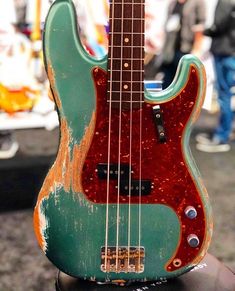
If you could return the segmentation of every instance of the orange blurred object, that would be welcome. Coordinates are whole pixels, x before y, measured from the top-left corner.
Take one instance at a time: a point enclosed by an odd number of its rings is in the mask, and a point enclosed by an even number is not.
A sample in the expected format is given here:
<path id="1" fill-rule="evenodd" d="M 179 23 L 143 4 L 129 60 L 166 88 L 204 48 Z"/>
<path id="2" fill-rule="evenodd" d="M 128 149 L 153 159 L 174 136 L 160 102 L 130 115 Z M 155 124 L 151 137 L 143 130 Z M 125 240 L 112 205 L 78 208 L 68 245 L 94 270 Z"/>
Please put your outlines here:
<path id="1" fill-rule="evenodd" d="M 0 110 L 2 110 L 10 114 L 12 114 L 16 112 L 23 111 L 31 110 L 38 99 L 39 97 L 39 91 L 30 89 L 29 87 L 23 87 L 19 89 L 10 89 L 0 84 Z"/>

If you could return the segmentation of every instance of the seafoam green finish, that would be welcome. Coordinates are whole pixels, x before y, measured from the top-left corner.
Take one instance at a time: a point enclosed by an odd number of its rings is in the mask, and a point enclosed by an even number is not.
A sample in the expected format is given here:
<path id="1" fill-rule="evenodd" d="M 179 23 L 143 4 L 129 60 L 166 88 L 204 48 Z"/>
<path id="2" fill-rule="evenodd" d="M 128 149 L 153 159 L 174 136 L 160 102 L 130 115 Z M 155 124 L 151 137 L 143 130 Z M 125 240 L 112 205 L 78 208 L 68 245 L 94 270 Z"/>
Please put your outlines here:
<path id="1" fill-rule="evenodd" d="M 117 279 L 132 280 L 152 280 L 177 276 L 190 269 L 191 265 L 174 272 L 169 273 L 165 269 L 166 264 L 176 251 L 180 235 L 180 222 L 175 212 L 169 207 L 162 205 L 141 205 L 141 243 L 145 248 L 146 255 L 144 272 L 139 274 L 106 274 L 100 270 L 100 248 L 105 245 L 105 231 L 106 205 L 92 203 L 88 201 L 83 193 L 76 193 L 71 189 L 66 191 L 63 184 L 54 184 L 50 189 L 49 195 L 38 202 L 38 208 L 40 219 L 40 232 L 44 240 L 43 248 L 47 256 L 60 270 L 77 277 L 101 281 L 108 281 Z M 53 90 L 58 96 L 62 105 L 58 110 L 60 119 L 65 118 L 68 124 L 70 136 L 69 148 L 72 159 L 73 154 L 72 149 L 75 144 L 79 145 L 91 120 L 93 113 L 96 109 L 96 94 L 91 73 L 92 69 L 96 66 L 106 69 L 108 59 L 96 60 L 87 54 L 77 36 L 75 13 L 71 0 L 57 0 L 52 6 L 46 21 L 46 25 L 44 37 L 44 54 L 47 71 L 51 68 L 53 73 Z M 201 63 L 192 56 L 186 56 L 181 63 L 180 71 L 185 73 L 177 76 L 174 82 L 168 89 L 153 96 L 146 92 L 146 102 L 165 102 L 171 99 L 187 81 L 189 66 L 192 62 L 196 67 L 201 67 Z M 139 246 L 139 205 L 131 205 L 131 245 Z M 127 246 L 128 205 L 120 205 L 120 234 L 119 245 Z M 109 246 L 116 246 L 117 205 L 109 205 Z M 182 142 L 188 164 L 196 180 L 198 174 L 187 145 L 192 120 L 190 120 Z M 198 183 L 199 188 L 203 194 L 203 187 Z M 191 118 L 193 119 L 197 113 L 196 111 Z M 200 88 L 203 90 L 203 83 Z M 210 213 L 209 208 L 205 208 Z"/>
<path id="2" fill-rule="evenodd" d="M 165 262 L 167 262 L 173 254 L 178 242 L 179 236 L 179 222 L 175 213 L 167 207 L 156 205 L 152 206 L 144 205 L 142 207 L 141 243 L 145 248 L 146 253 L 145 272 L 141 274 L 106 274 L 100 271 L 101 257 L 100 251 L 101 247 L 105 245 L 105 223 L 106 209 L 105 205 L 97 205 L 89 203 L 82 197 L 80 199 L 74 194 L 61 192 L 57 193 L 58 198 L 52 194 L 48 200 L 43 203 L 42 208 L 45 214 L 49 219 L 49 229 L 45 232 L 45 236 L 48 236 L 46 253 L 50 260 L 66 273 L 83 278 L 100 280 L 123 279 L 137 279 L 146 278 L 154 280 L 163 277 L 169 277 L 164 268 Z M 121 222 L 120 223 L 120 246 L 127 246 L 127 231 L 128 205 L 122 205 L 120 211 Z M 116 205 L 111 205 L 110 211 L 109 245 L 116 246 Z M 131 211 L 132 215 L 132 221 L 131 225 L 132 233 L 131 245 L 138 246 L 138 206 L 133 206 Z M 149 225 L 149 217 L 152 217 L 151 222 L 151 228 Z"/>

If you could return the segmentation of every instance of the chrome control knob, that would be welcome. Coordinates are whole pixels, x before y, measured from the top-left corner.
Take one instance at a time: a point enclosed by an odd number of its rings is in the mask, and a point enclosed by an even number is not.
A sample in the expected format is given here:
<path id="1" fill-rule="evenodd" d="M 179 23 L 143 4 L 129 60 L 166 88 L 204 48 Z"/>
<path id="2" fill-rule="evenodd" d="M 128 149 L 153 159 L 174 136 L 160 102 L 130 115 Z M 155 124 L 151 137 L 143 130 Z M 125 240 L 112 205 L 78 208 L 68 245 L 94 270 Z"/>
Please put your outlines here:
<path id="1" fill-rule="evenodd" d="M 197 235 L 193 234 L 190 234 L 187 238 L 188 243 L 190 246 L 190 247 L 194 248 L 198 247 L 198 246 L 200 242 L 200 241 Z"/>
<path id="2" fill-rule="evenodd" d="M 185 210 L 185 215 L 190 219 L 195 219 L 197 216 L 197 210 L 192 206 L 188 206 Z"/>

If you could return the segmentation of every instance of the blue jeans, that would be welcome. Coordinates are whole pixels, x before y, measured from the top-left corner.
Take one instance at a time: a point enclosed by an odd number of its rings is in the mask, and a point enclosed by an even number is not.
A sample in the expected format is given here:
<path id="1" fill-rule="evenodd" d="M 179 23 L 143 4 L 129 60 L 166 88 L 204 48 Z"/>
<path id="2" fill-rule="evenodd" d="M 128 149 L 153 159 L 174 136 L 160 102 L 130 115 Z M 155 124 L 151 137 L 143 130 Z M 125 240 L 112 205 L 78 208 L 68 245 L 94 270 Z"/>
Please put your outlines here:
<path id="1" fill-rule="evenodd" d="M 215 64 L 215 68 L 217 77 L 217 82 L 218 100 L 220 107 L 220 116 L 218 125 L 214 132 L 214 136 L 222 142 L 226 143 L 229 139 L 230 134 L 232 130 L 233 113 L 231 107 L 231 100 L 232 94 L 231 90 L 234 85 L 235 87 L 235 56 L 222 56 L 214 55 Z"/>

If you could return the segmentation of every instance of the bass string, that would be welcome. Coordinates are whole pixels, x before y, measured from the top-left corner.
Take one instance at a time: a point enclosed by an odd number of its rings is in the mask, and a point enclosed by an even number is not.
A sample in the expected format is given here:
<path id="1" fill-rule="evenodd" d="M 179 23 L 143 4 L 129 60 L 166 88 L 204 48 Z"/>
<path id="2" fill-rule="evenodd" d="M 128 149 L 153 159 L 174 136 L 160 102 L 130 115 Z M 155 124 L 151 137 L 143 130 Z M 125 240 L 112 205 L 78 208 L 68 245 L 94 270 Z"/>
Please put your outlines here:
<path id="1" fill-rule="evenodd" d="M 121 173 L 121 148 L 122 128 L 122 97 L 123 77 L 123 71 L 122 67 L 123 61 L 123 46 L 124 26 L 124 0 L 123 0 L 121 6 L 121 35 L 120 56 L 120 62 L 121 66 L 120 71 L 120 80 L 119 107 L 119 116 L 118 137 L 118 172 L 117 199 L 117 218 L 116 225 L 117 223 L 116 232 L 116 269 L 118 272 L 118 263 L 119 259 L 118 255 L 119 245 L 119 238 L 120 218 L 120 191 L 121 181 L 120 177 Z"/>
<path id="2" fill-rule="evenodd" d="M 118 143 L 118 173 L 117 200 L 116 243 L 116 269 L 118 269 L 118 261 L 119 239 L 120 217 L 120 206 L 121 166 L 121 148 L 122 126 L 122 99 L 123 77 L 123 70 L 121 64 L 120 73 L 120 87 L 119 110 Z M 111 86 L 109 94 L 109 121 L 108 144 L 108 152 L 107 175 L 107 194 L 106 213 L 105 258 L 105 270 L 107 267 L 108 246 L 108 242 L 109 216 L 109 209 L 110 187 L 110 171 L 111 149 L 111 139 L 112 101 L 112 93 Z M 131 231 L 131 186 L 132 182 L 131 177 L 132 171 L 131 167 L 132 159 L 132 143 L 133 111 L 132 103 L 133 85 L 133 76 L 131 72 L 130 116 L 130 140 L 129 147 L 130 145 L 129 168 L 129 194 L 128 217 L 128 265 L 129 267 L 130 255 Z M 142 191 L 142 129 L 142 91 L 141 89 L 139 104 L 140 102 L 140 122 L 139 129 L 140 127 L 139 138 L 140 142 L 139 147 L 139 213 L 139 219 L 138 223 L 139 227 L 139 263 L 141 256 L 140 252 L 141 240 L 141 213 Z M 110 84 L 112 84 L 113 76 L 113 67 L 114 31 L 111 31 L 111 39 L 110 66 L 110 75 Z M 124 16 L 124 3 L 122 0 L 122 11 L 121 36 L 121 40 L 123 40 L 124 34 L 124 22 L 123 24 Z M 112 6 L 112 18 L 111 16 L 112 28 L 114 29 L 114 13 L 115 5 L 114 0 L 110 3 Z M 121 53 L 120 58 L 120 63 L 123 64 L 123 41 L 121 41 L 121 45 L 120 50 Z M 141 32 L 143 35 L 143 9 L 141 9 Z M 132 2 L 132 32 L 134 25 L 134 7 Z M 131 35 L 131 50 L 133 55 L 133 32 Z M 143 84 L 143 74 L 141 73 L 140 79 L 140 83 Z M 141 34 L 141 46 L 142 48 L 144 44 L 142 35 Z M 141 60 L 143 59 L 143 52 L 141 47 Z M 133 57 L 131 60 L 131 69 L 133 66 Z M 142 71 L 142 66 L 140 71 Z"/>
<path id="3" fill-rule="evenodd" d="M 141 85 L 140 104 L 140 136 L 139 141 L 140 139 L 139 150 L 139 199 L 139 247 L 139 265 L 140 267 L 141 255 L 140 249 L 141 245 L 141 235 L 142 211 L 142 140 L 143 112 L 143 105 L 141 101 L 142 97 L 144 98 L 143 91 L 144 93 L 144 78 L 143 80 L 144 75 L 142 71 L 143 69 L 143 63 L 141 63 L 141 73 L 140 77 Z M 141 3 L 141 62 L 143 62 L 144 57 L 143 53 L 144 41 L 144 29 L 145 29 L 143 24 L 145 15 L 145 6 L 143 2 L 146 0 L 142 0 Z"/>
<path id="4" fill-rule="evenodd" d="M 128 215 L 128 268 L 130 264 L 130 256 L 131 236 L 131 202 L 132 194 L 131 190 L 132 184 L 132 144 L 133 124 L 133 95 L 132 97 L 133 91 L 133 74 L 131 71 L 130 77 L 131 75 L 130 86 L 130 135 L 129 133 L 130 138 L 129 145 L 129 190 L 128 192 L 129 196 Z M 130 41 L 131 45 L 131 55 L 132 57 L 134 52 L 133 48 L 133 44 L 134 38 L 133 34 L 134 24 L 134 5 L 132 1 L 131 8 L 132 19 L 131 28 L 131 37 Z M 133 71 L 133 58 L 131 58 L 131 68 Z"/>
<path id="5" fill-rule="evenodd" d="M 108 154 L 107 160 L 108 158 L 107 165 L 107 179 L 106 200 L 106 220 L 105 227 L 106 225 L 105 234 L 105 267 L 104 265 L 105 270 L 107 270 L 107 266 L 108 246 L 108 242 L 109 236 L 108 232 L 109 226 L 109 209 L 110 189 L 110 169 L 111 149 L 111 129 L 112 109 L 112 92 L 111 87 L 109 89 L 109 115 L 108 136 L 108 151 L 107 156 Z M 109 70 L 110 86 L 111 86 L 112 86 L 113 74 L 113 52 L 114 34 L 115 33 L 111 32 L 111 38 L 110 43 L 111 41 L 111 46 L 109 46 L 110 51 Z M 114 0 L 109 4 L 112 5 L 112 9 L 111 13 L 112 15 L 111 19 L 112 29 L 114 26 L 114 4 L 115 6 Z"/>

